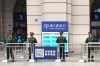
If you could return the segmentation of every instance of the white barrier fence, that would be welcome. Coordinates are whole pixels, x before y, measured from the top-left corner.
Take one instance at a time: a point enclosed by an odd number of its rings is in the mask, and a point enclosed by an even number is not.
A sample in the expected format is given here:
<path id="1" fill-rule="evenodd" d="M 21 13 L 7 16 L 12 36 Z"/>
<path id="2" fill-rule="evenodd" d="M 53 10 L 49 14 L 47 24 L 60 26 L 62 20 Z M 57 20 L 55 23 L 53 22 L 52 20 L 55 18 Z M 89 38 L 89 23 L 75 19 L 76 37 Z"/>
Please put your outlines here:
<path id="1" fill-rule="evenodd" d="M 59 45 L 62 43 L 58 44 L 57 49 L 58 50 L 57 53 L 57 60 L 55 61 L 59 62 L 63 61 L 70 62 L 79 62 L 77 61 L 82 62 L 88 61 L 87 62 L 92 60 L 96 62 L 96 61 L 100 61 L 100 45 L 99 45 L 100 43 L 84 43 L 76 44 L 68 43 L 68 51 L 67 53 L 63 51 L 67 48 L 62 45 Z M 8 43 L 4 44 L 2 41 L 0 44 L 0 61 L 4 60 L 2 61 L 7 62 L 8 60 L 10 61 L 14 61 L 12 60 L 17 61 L 28 61 L 30 58 L 34 63 L 34 51 L 33 53 L 34 44 L 26 43 Z M 37 43 L 36 46 L 36 47 L 40 46 L 41 48 L 41 43 Z M 64 44 L 66 44 L 65 42 Z M 5 60 L 7 61 L 4 61 Z"/>
<path id="2" fill-rule="evenodd" d="M 0 42 L 0 60 L 1 62 L 4 58 L 5 60 L 5 47 L 3 42 Z"/>

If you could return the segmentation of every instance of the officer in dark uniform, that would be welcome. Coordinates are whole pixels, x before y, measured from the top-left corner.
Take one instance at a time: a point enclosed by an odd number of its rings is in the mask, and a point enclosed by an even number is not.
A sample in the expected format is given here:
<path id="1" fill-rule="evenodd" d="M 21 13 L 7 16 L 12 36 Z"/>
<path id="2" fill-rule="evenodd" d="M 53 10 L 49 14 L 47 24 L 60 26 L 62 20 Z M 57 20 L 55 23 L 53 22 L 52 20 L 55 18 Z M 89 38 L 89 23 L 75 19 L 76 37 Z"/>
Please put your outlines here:
<path id="1" fill-rule="evenodd" d="M 65 53 L 64 52 L 65 48 L 63 43 L 67 43 L 67 41 L 65 37 L 63 37 L 63 32 L 60 32 L 60 36 L 58 37 L 57 38 L 56 43 L 60 44 L 59 45 L 59 49 L 60 57 L 61 61 L 65 61 Z M 63 59 L 64 60 L 61 59 L 62 57 Z"/>
<path id="2" fill-rule="evenodd" d="M 12 44 L 8 44 L 6 46 L 8 47 L 6 48 L 7 54 L 7 62 L 9 60 L 10 54 L 11 56 L 12 62 L 14 62 L 14 58 L 13 51 L 12 47 L 9 47 L 13 45 Z M 8 32 L 7 36 L 8 37 L 4 39 L 4 43 L 13 43 L 13 39 L 10 32 L 9 34 Z"/>
<path id="3" fill-rule="evenodd" d="M 94 60 L 93 60 L 94 56 L 91 56 L 90 52 L 95 48 L 89 46 L 94 46 L 89 44 L 88 45 L 88 61 L 92 61 L 94 62 Z M 86 39 L 85 43 L 91 42 L 95 42 L 95 40 L 93 36 L 92 37 L 92 33 L 88 32 L 88 36 L 90 37 L 86 38 Z M 91 60 L 90 59 L 91 57 Z"/>
<path id="4" fill-rule="evenodd" d="M 33 32 L 30 32 L 30 37 L 28 38 L 28 42 L 32 44 L 34 43 L 38 43 L 37 42 L 37 40 L 34 36 L 33 38 L 34 34 Z M 29 47 L 29 59 L 31 59 L 31 53 L 33 49 L 30 45 Z M 35 45 L 36 44 L 34 44 L 33 48 Z"/>

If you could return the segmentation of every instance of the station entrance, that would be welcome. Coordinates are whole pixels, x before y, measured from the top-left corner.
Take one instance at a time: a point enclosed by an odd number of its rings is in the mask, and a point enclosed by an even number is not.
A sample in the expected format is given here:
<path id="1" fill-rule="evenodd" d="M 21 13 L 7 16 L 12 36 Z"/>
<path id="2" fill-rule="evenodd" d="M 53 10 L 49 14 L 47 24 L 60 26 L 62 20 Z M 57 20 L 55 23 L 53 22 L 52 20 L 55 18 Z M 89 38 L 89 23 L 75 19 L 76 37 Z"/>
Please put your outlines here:
<path id="1" fill-rule="evenodd" d="M 98 41 L 100 41 L 100 0 L 90 0 L 90 30 L 94 36 L 96 38 L 97 38 Z"/>
<path id="2" fill-rule="evenodd" d="M 27 40 L 27 18 L 26 14 L 27 16 L 26 9 L 26 0 L 17 0 L 15 6 L 14 5 L 13 16 L 13 32 L 12 30 L 13 34 L 12 32 L 14 38 L 17 39 L 18 39 L 18 36 L 20 36 L 22 37 L 20 38 L 25 40 L 21 42 L 23 42 Z"/>

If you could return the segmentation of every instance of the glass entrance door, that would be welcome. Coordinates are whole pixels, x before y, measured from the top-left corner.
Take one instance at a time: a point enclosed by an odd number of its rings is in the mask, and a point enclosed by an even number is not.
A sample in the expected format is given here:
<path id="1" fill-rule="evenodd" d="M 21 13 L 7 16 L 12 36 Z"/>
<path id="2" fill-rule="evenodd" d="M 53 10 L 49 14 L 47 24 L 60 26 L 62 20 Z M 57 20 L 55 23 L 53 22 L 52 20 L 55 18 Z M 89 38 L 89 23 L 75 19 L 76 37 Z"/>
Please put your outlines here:
<path id="1" fill-rule="evenodd" d="M 18 41 L 18 36 L 20 35 L 22 37 L 23 41 L 22 42 L 26 41 L 27 39 L 27 22 L 15 22 L 14 24 L 13 33 L 13 37 L 17 39 Z"/>
<path id="2" fill-rule="evenodd" d="M 100 28 L 95 28 L 91 29 L 91 31 L 95 38 L 97 38 L 98 41 L 100 41 Z"/>

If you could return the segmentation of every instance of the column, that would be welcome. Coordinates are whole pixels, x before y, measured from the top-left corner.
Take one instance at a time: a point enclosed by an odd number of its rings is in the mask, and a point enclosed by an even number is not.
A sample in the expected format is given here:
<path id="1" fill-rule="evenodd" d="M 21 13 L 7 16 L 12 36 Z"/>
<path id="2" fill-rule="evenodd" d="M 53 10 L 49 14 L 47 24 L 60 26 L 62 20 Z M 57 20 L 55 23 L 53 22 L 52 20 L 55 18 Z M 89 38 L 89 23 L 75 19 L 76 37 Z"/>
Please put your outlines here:
<path id="1" fill-rule="evenodd" d="M 90 12 L 89 8 L 90 4 L 89 5 L 89 0 L 72 0 L 72 4 L 71 2 L 72 6 L 72 31 L 73 39 L 73 43 L 84 43 L 86 38 L 88 37 L 88 33 L 90 30 Z"/>
<path id="2" fill-rule="evenodd" d="M 25 1 L 27 2 L 27 29 L 28 37 L 30 37 L 29 33 L 30 35 L 30 32 L 32 32 L 36 35 L 33 36 L 36 37 L 38 42 L 41 43 L 41 24 L 42 20 L 41 22 L 42 17 L 41 19 L 41 14 L 42 10 L 41 12 L 42 8 L 41 10 L 42 5 L 41 7 L 42 0 L 29 0 Z"/>
<path id="3" fill-rule="evenodd" d="M 67 21 L 66 18 L 66 0 L 44 0 L 43 3 L 44 12 L 42 13 L 43 17 L 43 21 Z"/>
<path id="4" fill-rule="evenodd" d="M 71 0 L 67 0 L 67 9 L 66 7 L 67 11 L 67 19 L 69 23 L 69 27 L 68 25 L 69 29 L 69 43 L 72 43 L 73 42 L 72 38 L 73 40 L 72 35 L 72 7 Z"/>
<path id="5" fill-rule="evenodd" d="M 3 4 L 2 8 L 3 6 L 2 10 L 3 16 L 2 14 L 2 19 L 3 29 L 2 27 L 3 31 L 3 39 L 6 38 L 8 32 L 11 31 L 12 33 L 13 25 L 13 8 L 14 4 L 13 6 L 15 0 L 1 0 L 3 1 L 2 6 Z"/>
<path id="6" fill-rule="evenodd" d="M 0 0 L 0 41 L 2 41 L 3 35 L 2 37 L 3 32 L 2 21 L 2 0 Z"/>

